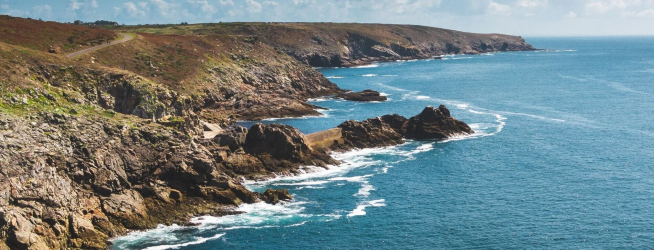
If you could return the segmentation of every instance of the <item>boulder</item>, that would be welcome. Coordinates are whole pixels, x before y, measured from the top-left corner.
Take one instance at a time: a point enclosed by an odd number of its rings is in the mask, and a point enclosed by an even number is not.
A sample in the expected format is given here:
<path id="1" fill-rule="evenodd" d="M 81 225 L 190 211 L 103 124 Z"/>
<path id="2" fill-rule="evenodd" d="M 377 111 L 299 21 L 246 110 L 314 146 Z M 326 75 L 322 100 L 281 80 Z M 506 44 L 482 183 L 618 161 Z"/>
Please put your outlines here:
<path id="1" fill-rule="evenodd" d="M 261 199 L 268 203 L 272 204 L 276 204 L 282 201 L 291 200 L 292 198 L 287 189 L 274 190 L 272 189 L 268 189 L 262 194 L 261 195 Z"/>
<path id="2" fill-rule="evenodd" d="M 137 191 L 131 190 L 124 190 L 122 194 L 112 194 L 107 198 L 103 199 L 102 203 L 103 209 L 107 215 L 126 221 L 132 220 L 137 218 L 141 218 L 145 217 L 147 210 L 144 204 L 143 198 Z"/>
<path id="3" fill-rule="evenodd" d="M 244 148 L 246 152 L 255 155 L 268 155 L 276 159 L 283 160 L 287 160 L 295 162 L 303 161 L 312 151 L 308 145 L 303 134 L 293 127 L 279 124 L 254 124 L 248 132 L 246 138 Z"/>
<path id="4" fill-rule="evenodd" d="M 451 118 L 450 111 L 443 105 L 441 105 L 437 108 L 429 106 L 424 109 L 420 114 L 409 119 L 406 128 L 406 138 L 411 139 L 433 139 L 442 140 L 454 136 L 464 134 L 472 134 L 474 132 L 467 124 L 452 117 Z"/>
<path id="5" fill-rule="evenodd" d="M 386 101 L 387 97 L 386 96 L 382 96 L 379 92 L 368 89 L 367 89 L 360 92 L 348 92 L 341 94 L 337 95 L 336 98 L 341 98 L 345 100 L 354 101 L 364 102 L 381 101 Z"/>
<path id="6" fill-rule="evenodd" d="M 95 229 L 91 221 L 79 215 L 72 215 L 71 213 L 70 218 L 71 232 L 74 237 L 79 238 L 92 238 L 98 236 L 98 232 Z"/>

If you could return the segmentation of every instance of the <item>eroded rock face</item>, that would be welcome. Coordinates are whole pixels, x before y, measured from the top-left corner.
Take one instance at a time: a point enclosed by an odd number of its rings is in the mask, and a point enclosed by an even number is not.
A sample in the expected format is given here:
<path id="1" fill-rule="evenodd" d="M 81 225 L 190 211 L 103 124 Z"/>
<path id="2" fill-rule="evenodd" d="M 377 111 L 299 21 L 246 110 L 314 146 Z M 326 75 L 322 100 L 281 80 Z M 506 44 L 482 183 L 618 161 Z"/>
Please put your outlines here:
<path id="1" fill-rule="evenodd" d="M 245 151 L 254 155 L 269 155 L 275 159 L 295 161 L 300 161 L 310 154 L 311 150 L 304 139 L 304 135 L 295 128 L 287 125 L 275 124 L 256 124 L 251 127 L 247 134 L 244 146 Z"/>
<path id="2" fill-rule="evenodd" d="M 248 134 L 248 129 L 240 126 L 235 126 L 235 127 L 226 131 L 225 133 L 219 134 L 212 139 L 222 147 L 227 147 L 233 151 L 238 149 L 245 143 L 247 132 Z"/>
<path id="3" fill-rule="evenodd" d="M 286 125 L 276 124 L 255 124 L 250 129 L 246 137 L 246 141 L 244 145 L 245 152 L 258 158 L 269 172 L 292 172 L 300 166 L 304 165 L 325 166 L 328 164 L 336 164 L 337 162 L 326 153 L 312 149 L 307 143 L 305 136 L 295 128 Z"/>
<path id="4" fill-rule="evenodd" d="M 244 139 L 235 138 L 230 142 L 206 140 L 206 145 L 164 126 L 139 120 L 131 127 L 106 121 L 89 119 L 83 116 L 44 113 L 29 120 L 0 114 L 0 173 L 4 178 L 0 178 L 0 249 L 7 247 L 17 249 L 106 248 L 106 239 L 125 233 L 129 229 L 141 230 L 155 227 L 161 223 L 185 223 L 192 214 L 222 213 L 228 206 L 259 201 L 259 195 L 248 190 L 239 183 L 241 174 L 264 172 L 264 164 L 256 157 L 241 150 Z M 235 133 L 241 136 L 244 129 Z"/>
<path id="5" fill-rule="evenodd" d="M 387 124 L 400 135 L 405 135 L 406 133 L 406 128 L 408 121 L 406 118 L 397 114 L 394 114 L 390 115 L 385 115 L 381 117 L 382 121 Z"/>
<path id="6" fill-rule="evenodd" d="M 386 96 L 382 96 L 379 92 L 373 90 L 367 89 L 360 92 L 349 92 L 337 95 L 336 97 L 351 101 L 367 102 L 378 101 L 386 101 L 387 97 Z"/>
<path id="7" fill-rule="evenodd" d="M 379 117 L 365 120 L 361 122 L 350 120 L 339 125 L 338 127 L 342 129 L 342 135 L 345 143 L 338 145 L 333 146 L 338 149 L 345 150 L 353 148 L 366 148 L 388 146 L 400 144 L 404 142 L 401 134 L 400 134 L 381 118 Z"/>
<path id="8" fill-rule="evenodd" d="M 464 134 L 472 134 L 474 132 L 467 124 L 452 117 L 451 118 L 450 112 L 444 105 L 440 105 L 437 109 L 430 106 L 425 108 L 420 114 L 408 120 L 406 132 L 406 138 L 411 139 L 445 139 L 454 136 Z"/>

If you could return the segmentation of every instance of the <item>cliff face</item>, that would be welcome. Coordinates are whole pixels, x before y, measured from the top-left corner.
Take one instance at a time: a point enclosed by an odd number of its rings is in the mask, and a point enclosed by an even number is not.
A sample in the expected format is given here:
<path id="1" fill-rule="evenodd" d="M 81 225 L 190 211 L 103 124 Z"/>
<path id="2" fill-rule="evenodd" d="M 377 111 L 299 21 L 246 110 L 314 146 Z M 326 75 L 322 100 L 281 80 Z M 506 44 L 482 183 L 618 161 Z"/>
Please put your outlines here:
<path id="1" fill-rule="evenodd" d="M 259 178 L 276 173 L 292 173 L 304 165 L 336 164 L 326 153 L 312 150 L 297 129 L 286 126 L 260 126 L 251 131 L 239 127 L 228 129 L 214 139 L 202 139 L 202 124 L 193 98 L 130 72 L 73 62 L 50 54 L 24 53 L 21 48 L 0 43 L 0 81 L 2 88 L 0 99 L 0 236 L 0 249 L 8 247 L 17 249 L 104 248 L 108 238 L 123 234 L 129 229 L 147 229 L 162 223 L 185 223 L 193 215 L 230 213 L 224 208 L 245 203 L 264 201 L 276 203 L 289 197 L 285 191 L 269 191 L 260 195 L 246 189 L 239 183 L 242 177 Z M 257 145 L 272 145 L 278 143 L 283 146 L 256 148 Z M 267 151 L 270 147 L 282 151 Z"/>
<path id="2" fill-rule="evenodd" d="M 256 37 L 260 41 L 280 50 L 306 64 L 316 67 L 344 67 L 366 64 L 376 61 L 388 61 L 412 59 L 422 59 L 447 54 L 474 54 L 504 51 L 518 51 L 535 50 L 522 37 L 497 34 L 476 34 L 430 27 L 412 25 L 316 23 L 227 23 L 225 24 L 202 24 L 185 26 L 181 29 L 173 26 L 154 26 L 132 27 L 135 31 L 144 32 L 192 35 L 227 34 Z"/>
<path id="3" fill-rule="evenodd" d="M 535 49 L 520 37 L 495 34 L 475 34 L 422 26 L 408 25 L 362 24 L 300 24 L 287 25 L 290 33 L 294 33 L 296 41 L 276 35 L 280 31 L 273 28 L 262 34 L 266 40 L 270 40 L 288 54 L 312 66 L 319 67 L 328 67 L 353 66 L 365 64 L 375 61 L 389 61 L 413 59 L 422 59 L 447 54 L 474 54 L 503 51 L 522 51 Z"/>
<path id="4" fill-rule="evenodd" d="M 197 36 L 184 36 L 172 35 L 160 36 L 148 34 L 141 34 L 134 40 L 123 45 L 110 47 L 78 59 L 83 62 L 92 62 L 115 68 L 121 68 L 146 76 L 170 89 L 194 98 L 193 107 L 205 120 L 218 122 L 232 115 L 241 120 L 254 120 L 272 117 L 282 117 L 310 115 L 318 115 L 315 107 L 305 101 L 310 98 L 341 93 L 341 89 L 326 79 L 318 72 L 285 54 L 249 37 L 219 35 Z"/>

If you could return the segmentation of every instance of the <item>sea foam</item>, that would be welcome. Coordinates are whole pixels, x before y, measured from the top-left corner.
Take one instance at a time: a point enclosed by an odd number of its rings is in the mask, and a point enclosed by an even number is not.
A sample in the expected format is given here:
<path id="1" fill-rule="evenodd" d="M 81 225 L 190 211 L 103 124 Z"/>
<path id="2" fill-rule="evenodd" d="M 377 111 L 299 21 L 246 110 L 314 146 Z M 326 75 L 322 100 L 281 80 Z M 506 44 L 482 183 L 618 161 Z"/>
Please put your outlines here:
<path id="1" fill-rule="evenodd" d="M 215 240 L 225 235 L 223 234 L 216 234 L 215 236 L 206 238 L 200 237 L 196 237 L 196 240 L 194 241 L 179 244 L 169 245 L 163 245 L 144 248 L 144 250 L 156 250 L 175 249 L 179 249 L 177 248 L 188 246 L 201 244 L 211 240 Z"/>
<path id="2" fill-rule="evenodd" d="M 347 217 L 351 217 L 358 216 L 366 215 L 366 213 L 365 209 L 368 207 L 381 207 L 386 206 L 385 201 L 385 199 L 377 199 L 379 200 L 368 201 L 362 204 L 360 204 L 353 210 L 349 213 L 348 213 Z"/>

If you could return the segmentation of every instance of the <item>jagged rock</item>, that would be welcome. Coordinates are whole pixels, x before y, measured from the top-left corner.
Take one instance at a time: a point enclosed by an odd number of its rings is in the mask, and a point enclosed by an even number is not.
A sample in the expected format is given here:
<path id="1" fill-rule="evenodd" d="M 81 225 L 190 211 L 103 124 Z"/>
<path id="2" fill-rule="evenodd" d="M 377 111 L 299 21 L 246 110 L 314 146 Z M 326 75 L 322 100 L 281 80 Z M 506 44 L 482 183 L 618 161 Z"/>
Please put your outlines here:
<path id="1" fill-rule="evenodd" d="M 263 165 L 259 159 L 251 155 L 242 153 L 232 153 L 225 159 L 224 163 L 227 168 L 233 170 L 237 174 L 243 175 L 247 175 L 259 173 L 263 173 L 264 169 Z"/>
<path id="2" fill-rule="evenodd" d="M 234 151 L 242 147 L 245 142 L 247 133 L 248 133 L 248 129 L 241 126 L 236 126 L 232 129 L 226 130 L 225 132 L 217 135 L 212 139 L 222 147 L 227 147 L 231 150 Z"/>
<path id="3" fill-rule="evenodd" d="M 400 135 L 405 135 L 406 133 L 406 128 L 408 121 L 406 118 L 397 114 L 394 114 L 390 115 L 385 115 L 381 117 L 382 121 L 387 124 Z"/>
<path id="4" fill-rule="evenodd" d="M 156 188 L 155 191 L 156 196 L 162 200 L 169 203 L 178 203 L 182 201 L 184 196 L 181 191 L 175 189 L 169 188 Z"/>
<path id="5" fill-rule="evenodd" d="M 145 217 L 147 210 L 144 204 L 143 198 L 137 191 L 133 190 L 126 190 L 121 194 L 112 194 L 110 197 L 103 199 L 102 203 L 103 209 L 108 215 L 127 221 Z"/>
<path id="6" fill-rule="evenodd" d="M 430 106 L 426 107 L 420 114 L 408 120 L 406 132 L 406 138 L 411 139 L 443 139 L 462 134 L 472 134 L 474 132 L 467 124 L 452 117 L 451 118 L 450 112 L 444 105 L 440 105 L 438 109 Z"/>
<path id="7" fill-rule="evenodd" d="M 297 129 L 287 125 L 275 124 L 255 124 L 250 129 L 247 134 L 244 148 L 246 152 L 255 155 L 269 155 L 275 159 L 288 160 L 297 162 L 302 160 L 312 152 L 306 142 L 303 134 Z"/>
<path id="8" fill-rule="evenodd" d="M 274 190 L 272 189 L 267 189 L 261 196 L 264 201 L 268 203 L 275 204 L 276 204 L 282 201 L 291 200 L 292 198 L 287 189 Z"/>
<path id="9" fill-rule="evenodd" d="M 379 92 L 368 89 L 367 89 L 360 92 L 349 92 L 337 95 L 336 97 L 351 101 L 369 102 L 376 101 L 386 101 L 387 97 L 386 96 L 382 96 Z"/>
<path id="10" fill-rule="evenodd" d="M 96 231 L 91 221 L 79 215 L 72 215 L 71 213 L 70 218 L 71 232 L 73 237 L 80 238 L 92 238 L 98 236 L 99 233 Z"/>
<path id="11" fill-rule="evenodd" d="M 366 148 L 388 146 L 400 144 L 404 142 L 401 134 L 400 134 L 380 117 L 365 120 L 361 122 L 350 120 L 339 125 L 338 127 L 342 129 L 342 135 L 344 140 L 344 144 L 335 145 L 336 148 L 343 150 L 354 148 Z"/>

